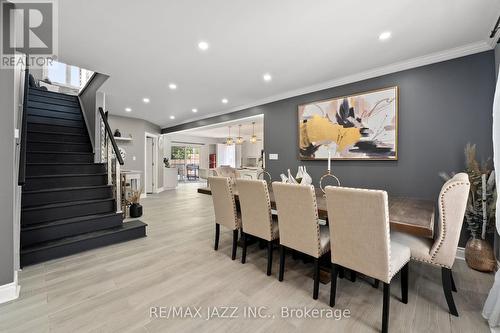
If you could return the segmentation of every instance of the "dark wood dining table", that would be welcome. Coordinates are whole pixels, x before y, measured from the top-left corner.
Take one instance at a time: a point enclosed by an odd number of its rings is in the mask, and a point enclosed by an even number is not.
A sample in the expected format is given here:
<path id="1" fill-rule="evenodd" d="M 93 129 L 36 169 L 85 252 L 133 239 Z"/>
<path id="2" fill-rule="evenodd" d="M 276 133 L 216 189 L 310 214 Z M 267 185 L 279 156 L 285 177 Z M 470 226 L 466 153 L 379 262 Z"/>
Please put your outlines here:
<path id="1" fill-rule="evenodd" d="M 434 232 L 435 205 L 433 201 L 414 198 L 394 196 L 389 196 L 389 214 L 391 230 L 395 230 L 422 237 L 429 238 L 433 238 Z M 328 216 L 325 197 L 321 189 L 316 188 L 316 195 L 319 219 L 327 220 Z M 211 195 L 211 190 L 207 187 L 198 188 L 198 193 Z M 270 190 L 270 199 L 272 208 L 276 209 L 274 196 L 272 190 Z M 233 190 L 235 200 L 239 207 L 239 202 L 237 190 Z"/>

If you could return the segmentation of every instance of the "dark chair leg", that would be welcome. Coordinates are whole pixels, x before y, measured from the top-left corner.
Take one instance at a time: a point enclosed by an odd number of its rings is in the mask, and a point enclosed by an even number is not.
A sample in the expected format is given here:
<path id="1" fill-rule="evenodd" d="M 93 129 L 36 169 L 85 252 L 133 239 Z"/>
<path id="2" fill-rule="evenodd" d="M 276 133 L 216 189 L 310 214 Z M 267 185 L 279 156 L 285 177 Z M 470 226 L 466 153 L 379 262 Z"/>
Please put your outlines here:
<path id="1" fill-rule="evenodd" d="M 241 235 L 242 241 L 242 253 L 241 262 L 243 265 L 246 261 L 247 243 L 247 235 L 242 231 Z"/>
<path id="2" fill-rule="evenodd" d="M 458 312 L 455 305 L 453 298 L 452 291 L 452 279 L 451 270 L 447 268 L 443 267 L 442 268 L 442 279 L 443 289 L 445 296 L 449 309 L 450 314 L 451 314 L 458 317 Z"/>
<path id="3" fill-rule="evenodd" d="M 345 275 L 345 271 L 344 267 L 340 266 L 337 265 L 338 275 L 339 278 L 342 279 L 343 279 Z"/>
<path id="4" fill-rule="evenodd" d="M 402 303 L 407 304 L 408 302 L 408 289 L 409 269 L 409 263 L 408 263 L 402 268 L 401 273 L 401 291 Z"/>
<path id="5" fill-rule="evenodd" d="M 374 279 L 374 283 L 372 285 L 373 288 L 378 289 L 379 287 L 379 281 L 378 279 Z"/>
<path id="6" fill-rule="evenodd" d="M 220 230 L 220 226 L 217 222 L 215 225 L 216 229 L 215 230 L 215 239 L 214 250 L 218 251 L 219 240 Z"/>
<path id="7" fill-rule="evenodd" d="M 331 268 L 331 281 L 330 300 L 330 305 L 331 307 L 335 306 L 336 294 L 336 289 L 337 277 L 339 270 L 337 269 L 337 265 L 332 263 Z"/>
<path id="8" fill-rule="evenodd" d="M 319 260 L 318 258 L 314 258 L 314 282 L 313 295 L 313 299 L 318 299 L 319 289 L 319 275 L 320 273 Z"/>
<path id="9" fill-rule="evenodd" d="M 457 292 L 457 290 L 453 276 L 453 274 L 451 270 L 450 271 L 451 280 L 452 286 L 452 290 L 453 292 Z"/>
<path id="10" fill-rule="evenodd" d="M 285 260 L 285 248 L 283 245 L 279 245 L 280 260 L 279 271 L 279 281 L 283 281 L 284 274 Z"/>
<path id="11" fill-rule="evenodd" d="M 383 292 L 383 303 L 382 324 L 382 331 L 383 333 L 387 333 L 388 331 L 389 318 L 390 302 L 390 284 L 386 283 L 384 283 Z"/>
<path id="12" fill-rule="evenodd" d="M 233 238 L 232 253 L 232 257 L 231 255 L 232 260 L 235 260 L 236 256 L 237 245 L 238 237 L 238 229 L 234 229 L 236 230 L 233 230 Z"/>
<path id="13" fill-rule="evenodd" d="M 354 270 L 350 270 L 350 281 L 352 282 L 356 282 L 356 272 Z"/>
<path id="14" fill-rule="evenodd" d="M 269 276 L 271 275 L 272 267 L 273 250 L 273 246 L 272 241 L 268 241 L 267 256 L 268 256 L 267 261 L 267 275 Z"/>

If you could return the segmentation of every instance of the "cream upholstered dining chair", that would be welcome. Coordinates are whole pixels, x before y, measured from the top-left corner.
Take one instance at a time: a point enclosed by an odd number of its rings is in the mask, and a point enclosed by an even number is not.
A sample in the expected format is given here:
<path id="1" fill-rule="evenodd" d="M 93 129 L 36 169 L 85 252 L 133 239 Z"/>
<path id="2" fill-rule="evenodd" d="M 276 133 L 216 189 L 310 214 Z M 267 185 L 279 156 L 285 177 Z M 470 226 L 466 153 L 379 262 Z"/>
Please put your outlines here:
<path id="1" fill-rule="evenodd" d="M 215 214 L 215 221 L 216 225 L 214 250 L 218 250 L 220 227 L 221 224 L 233 231 L 232 260 L 236 258 L 237 241 L 238 237 L 238 231 L 241 226 L 241 222 L 238 216 L 230 178 L 226 177 L 209 177 L 208 182 L 211 190 Z"/>
<path id="2" fill-rule="evenodd" d="M 328 230 L 328 226 L 318 224 L 318 214 L 315 191 L 313 186 L 291 184 L 287 184 L 279 182 L 273 182 L 272 185 L 276 205 L 279 224 L 280 256 L 279 281 L 283 281 L 285 260 L 285 249 L 292 249 L 313 257 L 314 263 L 314 278 L 313 299 L 317 299 L 319 291 L 319 259 L 330 250 L 330 239 Z"/>
<path id="3" fill-rule="evenodd" d="M 443 289 L 448 306 L 450 314 L 458 317 L 458 313 L 453 298 L 452 291 L 456 291 L 456 287 L 452 274 L 452 268 L 455 258 L 463 222 L 469 194 L 470 186 L 468 175 L 464 173 L 459 173 L 445 183 L 440 192 L 438 201 L 439 211 L 439 216 L 438 235 L 434 240 L 422 237 L 418 237 L 400 232 L 392 232 L 391 237 L 403 244 L 407 245 L 411 251 L 411 259 L 439 267 L 440 267 L 442 272 L 442 281 Z"/>
<path id="4" fill-rule="evenodd" d="M 250 180 L 238 179 L 236 183 L 238 187 L 238 193 L 241 212 L 243 251 L 241 262 L 244 264 L 246 260 L 247 244 L 247 234 L 254 236 L 267 241 L 267 254 L 268 258 L 267 267 L 267 275 L 271 276 L 272 265 L 273 241 L 279 237 L 278 222 L 276 217 L 271 215 L 271 206 L 267 182 L 263 180 Z"/>
<path id="5" fill-rule="evenodd" d="M 390 231 L 387 193 L 384 191 L 327 186 L 325 190 L 330 230 L 332 260 L 330 306 L 335 306 L 336 285 L 338 266 L 346 267 L 371 277 L 384 283 L 382 319 L 382 332 L 388 332 L 390 293 L 390 284 L 393 277 L 401 270 L 401 282 L 402 302 L 406 304 L 408 299 L 408 263 L 410 259 L 410 249 L 406 246 L 395 242 L 390 236 Z"/>

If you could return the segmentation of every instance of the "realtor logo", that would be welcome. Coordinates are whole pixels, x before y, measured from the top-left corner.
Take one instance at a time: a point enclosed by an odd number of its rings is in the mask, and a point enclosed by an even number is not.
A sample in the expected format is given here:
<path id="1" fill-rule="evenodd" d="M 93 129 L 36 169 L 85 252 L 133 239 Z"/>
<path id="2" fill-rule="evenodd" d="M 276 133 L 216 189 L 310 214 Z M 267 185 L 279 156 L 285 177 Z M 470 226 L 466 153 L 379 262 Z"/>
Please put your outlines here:
<path id="1" fill-rule="evenodd" d="M 5 1 L 7 0 L 0 0 L 1 4 L 1 29 L 2 65 L 7 66 L 12 65 L 7 59 L 13 58 L 16 52 L 24 53 L 30 56 L 30 62 L 35 62 L 31 65 L 41 64 L 40 58 L 46 61 L 49 56 L 52 60 L 56 54 L 57 32 L 57 3 L 53 0 L 33 0 L 29 1 L 19 0 Z"/>

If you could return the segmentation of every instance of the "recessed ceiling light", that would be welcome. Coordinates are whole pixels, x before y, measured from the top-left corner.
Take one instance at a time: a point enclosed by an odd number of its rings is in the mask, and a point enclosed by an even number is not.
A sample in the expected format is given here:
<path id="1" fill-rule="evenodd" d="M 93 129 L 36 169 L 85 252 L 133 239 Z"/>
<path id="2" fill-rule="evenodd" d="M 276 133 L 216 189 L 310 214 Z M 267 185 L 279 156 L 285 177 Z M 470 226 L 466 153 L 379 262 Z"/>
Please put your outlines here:
<path id="1" fill-rule="evenodd" d="M 198 48 L 203 51 L 207 50 L 209 48 L 209 44 L 205 41 L 200 41 L 198 44 Z"/>
<path id="2" fill-rule="evenodd" d="M 126 112 L 130 112 L 133 110 L 129 107 L 126 107 L 125 110 Z"/>
<path id="3" fill-rule="evenodd" d="M 177 85 L 174 83 L 170 83 L 169 86 L 170 89 L 173 90 L 177 89 Z"/>
<path id="4" fill-rule="evenodd" d="M 224 98 L 223 97 L 222 102 L 223 104 L 227 104 L 228 103 L 228 99 Z"/>
<path id="5" fill-rule="evenodd" d="M 148 98 L 143 98 L 143 102 L 147 104 L 148 103 L 150 102 L 150 99 Z"/>
<path id="6" fill-rule="evenodd" d="M 175 116 L 171 115 L 169 118 L 172 120 L 175 119 Z"/>
<path id="7" fill-rule="evenodd" d="M 390 31 L 384 31 L 386 32 L 382 32 L 379 36 L 379 40 L 383 41 L 386 40 L 387 40 L 392 37 L 390 36 L 392 35 Z"/>
<path id="8" fill-rule="evenodd" d="M 192 111 L 194 113 L 198 112 L 199 111 L 195 108 L 193 108 Z"/>
<path id="9" fill-rule="evenodd" d="M 265 73 L 263 76 L 264 81 L 268 82 L 272 80 L 272 76 L 268 73 Z"/>

